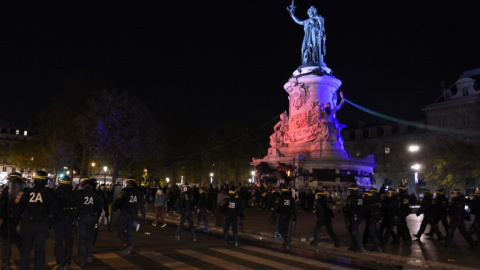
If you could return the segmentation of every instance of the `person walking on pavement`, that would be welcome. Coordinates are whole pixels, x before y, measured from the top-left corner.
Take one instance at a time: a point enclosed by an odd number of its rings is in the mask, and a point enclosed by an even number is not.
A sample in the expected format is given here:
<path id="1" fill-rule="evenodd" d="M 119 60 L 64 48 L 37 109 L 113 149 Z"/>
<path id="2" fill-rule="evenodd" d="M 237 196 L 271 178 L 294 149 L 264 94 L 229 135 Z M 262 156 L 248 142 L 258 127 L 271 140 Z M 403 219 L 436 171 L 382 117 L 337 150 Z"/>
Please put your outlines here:
<path id="1" fill-rule="evenodd" d="M 87 177 L 80 179 L 80 189 L 75 194 L 75 203 L 78 210 L 77 230 L 78 238 L 78 265 L 83 266 L 93 261 L 93 256 L 92 252 L 93 250 L 95 233 L 94 230 L 101 212 L 104 207 L 104 201 L 94 187 L 95 179 Z"/>
<path id="2" fill-rule="evenodd" d="M 361 237 L 359 231 L 359 227 L 363 219 L 365 211 L 365 204 L 363 199 L 358 193 L 358 186 L 352 185 L 347 188 L 348 195 L 346 200 L 346 204 L 345 209 L 348 220 L 348 226 L 352 241 L 351 249 L 356 249 L 360 252 L 366 252 L 363 246 Z"/>
<path id="3" fill-rule="evenodd" d="M 10 269 L 10 260 L 12 252 L 12 245 L 15 245 L 20 251 L 21 244 L 20 237 L 16 229 L 18 223 L 13 216 L 13 211 L 15 204 L 15 200 L 20 193 L 25 189 L 25 182 L 20 173 L 14 172 L 7 175 L 8 182 L 2 189 L 0 192 L 0 218 L 2 221 L 0 227 L 0 236 L 2 244 L 2 262 L 1 269 Z"/>
<path id="4" fill-rule="evenodd" d="M 447 198 L 445 197 L 444 190 L 442 189 L 438 189 L 435 193 L 433 201 L 434 212 L 435 212 L 434 218 L 433 222 L 438 225 L 439 221 L 441 221 L 444 228 L 445 229 L 445 233 L 448 234 L 449 226 L 447 218 L 448 214 L 448 208 L 449 202 Z M 424 234 L 428 236 L 433 236 L 433 233 L 431 228 L 429 233 Z"/>
<path id="5" fill-rule="evenodd" d="M 473 193 L 473 199 L 471 203 L 470 210 L 471 208 L 470 214 L 474 214 L 475 216 L 474 220 L 472 224 L 473 227 L 477 237 L 477 239 L 476 243 L 479 243 L 480 241 L 480 193 Z"/>
<path id="6" fill-rule="evenodd" d="M 277 198 L 275 204 L 275 212 L 278 213 L 278 226 L 279 232 L 282 236 L 284 240 L 284 245 L 289 246 L 292 240 L 290 236 L 289 228 L 290 220 L 296 221 L 297 215 L 297 211 L 295 201 L 292 196 L 291 192 L 285 184 L 280 187 L 281 194 Z"/>
<path id="7" fill-rule="evenodd" d="M 200 228 L 201 221 L 205 222 L 204 223 L 204 227 L 206 233 L 210 231 L 210 229 L 207 218 L 207 203 L 208 205 L 206 190 L 207 192 L 207 187 L 203 187 L 199 189 L 199 193 L 198 206 L 197 204 L 199 211 L 198 216 L 196 229 L 199 230 Z"/>
<path id="8" fill-rule="evenodd" d="M 396 233 L 394 231 L 394 227 L 398 225 L 399 201 L 395 193 L 396 192 L 393 188 L 388 188 L 384 202 L 385 209 L 384 213 L 385 223 L 384 222 L 385 227 L 385 231 L 382 237 L 382 244 L 386 244 L 391 236 L 393 239 L 393 243 L 397 243 L 400 236 Z"/>
<path id="9" fill-rule="evenodd" d="M 427 224 L 429 224 L 433 233 L 437 234 L 439 240 L 444 239 L 436 223 L 434 223 L 434 218 L 435 214 L 433 204 L 433 198 L 430 189 L 422 189 L 423 198 L 420 204 L 420 208 L 418 210 L 416 214 L 417 218 L 420 214 L 424 214 L 424 216 L 419 229 L 417 233 L 412 236 L 416 237 L 419 241 L 421 236 L 425 231 Z"/>
<path id="10" fill-rule="evenodd" d="M 54 247 L 57 266 L 56 265 L 56 270 L 66 269 L 70 268 L 73 250 L 74 224 L 75 219 L 78 215 L 77 211 L 77 207 L 75 203 L 71 179 L 69 176 L 62 174 L 59 179 L 59 184 L 55 191 L 61 212 L 55 217 L 54 229 L 55 237 Z"/>
<path id="11" fill-rule="evenodd" d="M 176 231 L 175 238 L 180 241 L 180 235 L 183 230 L 183 226 L 186 220 L 188 222 L 192 237 L 192 239 L 194 242 L 196 241 L 195 228 L 193 224 L 193 213 L 194 209 L 193 198 L 192 190 L 190 189 L 188 185 L 185 185 L 181 194 L 181 197 L 179 205 L 181 215 L 177 230 Z"/>
<path id="12" fill-rule="evenodd" d="M 241 202 L 236 196 L 235 190 L 228 190 L 229 197 L 225 198 L 222 202 L 220 206 L 220 212 L 225 214 L 225 220 L 224 224 L 223 237 L 226 243 L 229 244 L 228 237 L 228 233 L 231 225 L 233 233 L 234 241 L 234 245 L 238 247 L 238 216 L 242 222 L 244 219 L 244 214 Z"/>
<path id="13" fill-rule="evenodd" d="M 407 192 L 405 186 L 402 185 L 397 188 L 399 205 L 397 220 L 397 232 L 402 238 L 404 244 L 411 244 L 412 241 L 409 228 L 407 222 L 407 216 L 411 213 L 410 202 L 410 196 Z"/>
<path id="14" fill-rule="evenodd" d="M 118 230 L 118 235 L 123 245 L 122 255 L 128 255 L 132 253 L 133 247 L 133 231 L 135 228 L 134 223 L 137 218 L 139 208 L 144 221 L 146 217 L 146 207 L 144 201 L 144 195 L 142 191 L 137 188 L 136 181 L 134 177 L 128 177 L 125 181 L 127 186 L 121 190 L 113 205 L 112 212 L 118 210 L 122 213 Z"/>
<path id="15" fill-rule="evenodd" d="M 335 246 L 335 247 L 339 247 L 340 243 L 338 238 L 333 229 L 332 223 L 332 219 L 334 215 L 330 204 L 328 203 L 326 194 L 323 190 L 316 193 L 315 208 L 315 212 L 317 219 L 316 224 L 314 230 L 314 239 L 311 243 L 312 245 L 319 246 L 321 233 L 320 233 L 323 226 L 325 226 L 327 232 L 333 241 Z"/>
<path id="16" fill-rule="evenodd" d="M 464 221 L 465 213 L 466 215 L 465 208 L 465 197 L 461 193 L 460 189 L 454 189 L 451 193 L 452 197 L 448 209 L 450 221 L 450 225 L 448 233 L 446 238 L 445 245 L 446 247 L 450 247 L 453 241 L 454 233 L 457 228 L 458 228 L 461 234 L 468 243 L 469 245 L 469 249 L 476 249 L 476 246 L 471 236 L 467 233 Z"/>
<path id="17" fill-rule="evenodd" d="M 163 190 L 159 187 L 155 194 L 154 206 L 156 207 L 156 218 L 151 225 L 156 226 L 159 221 L 162 225 L 160 226 L 163 228 L 167 225 L 164 218 L 163 214 L 165 206 L 166 196 L 163 192 Z"/>
<path id="18" fill-rule="evenodd" d="M 365 215 L 366 225 L 364 232 L 363 243 L 365 246 L 367 238 L 371 239 L 375 246 L 375 252 L 382 252 L 381 245 L 378 235 L 377 225 L 382 215 L 382 204 L 380 200 L 380 195 L 378 195 L 378 192 L 372 192 L 371 190 L 364 192 L 365 198 L 366 212 L 367 214 Z"/>
<path id="19" fill-rule="evenodd" d="M 15 206 L 14 215 L 15 218 L 20 218 L 21 230 L 21 240 L 20 269 L 25 270 L 29 268 L 29 262 L 30 252 L 34 246 L 35 258 L 34 269 L 39 270 L 44 268 L 45 260 L 45 249 L 49 228 L 49 217 L 57 215 L 60 211 L 54 191 L 46 186 L 48 182 L 48 174 L 44 171 L 38 171 L 34 177 L 34 187 L 25 191 L 20 193 L 18 202 Z"/>

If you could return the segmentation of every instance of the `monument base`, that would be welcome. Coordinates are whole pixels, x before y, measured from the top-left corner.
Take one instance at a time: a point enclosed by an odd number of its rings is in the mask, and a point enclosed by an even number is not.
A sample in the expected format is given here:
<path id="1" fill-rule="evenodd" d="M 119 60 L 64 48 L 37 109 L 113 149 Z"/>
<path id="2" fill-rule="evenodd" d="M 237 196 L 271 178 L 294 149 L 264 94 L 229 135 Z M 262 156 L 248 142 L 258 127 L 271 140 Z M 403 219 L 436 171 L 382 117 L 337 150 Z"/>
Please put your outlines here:
<path id="1" fill-rule="evenodd" d="M 291 186 L 295 188 L 309 188 L 314 181 L 319 186 L 346 186 L 354 183 L 361 187 L 368 188 L 372 185 L 373 171 L 375 167 L 375 163 L 373 155 L 367 157 L 363 159 L 356 159 L 352 158 L 345 152 L 333 149 L 325 151 L 318 156 L 314 152 L 304 155 L 276 157 L 266 157 L 262 159 L 253 159 L 251 163 L 255 168 L 262 163 L 267 164 L 270 169 L 275 170 L 285 166 L 294 168 L 295 171 L 290 174 L 293 182 Z M 278 181 L 282 179 L 265 179 L 265 175 L 258 175 L 257 178 L 262 179 L 266 182 Z"/>

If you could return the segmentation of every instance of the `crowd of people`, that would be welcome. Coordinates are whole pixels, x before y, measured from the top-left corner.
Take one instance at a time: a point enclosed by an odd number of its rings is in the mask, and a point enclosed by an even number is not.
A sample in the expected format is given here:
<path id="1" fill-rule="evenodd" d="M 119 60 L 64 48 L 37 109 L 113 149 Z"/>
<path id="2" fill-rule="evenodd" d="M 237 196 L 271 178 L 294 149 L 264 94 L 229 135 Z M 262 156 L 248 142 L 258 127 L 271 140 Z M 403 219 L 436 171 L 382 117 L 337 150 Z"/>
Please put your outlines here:
<path id="1" fill-rule="evenodd" d="M 122 244 L 122 255 L 132 254 L 133 244 L 133 232 L 139 229 L 138 214 L 146 221 L 146 208 L 148 204 L 154 204 L 156 216 L 151 225 L 166 227 L 165 214 L 180 217 L 175 237 L 179 241 L 186 221 L 188 223 L 192 241 L 196 241 L 196 233 L 200 230 L 211 231 L 207 216 L 216 216 L 215 226 L 224 226 L 223 238 L 229 245 L 229 228 L 233 230 L 233 245 L 238 247 L 238 219 L 242 228 L 246 210 L 250 208 L 260 209 L 269 213 L 274 238 L 283 238 L 284 246 L 290 246 L 292 239 L 290 224 L 296 221 L 298 211 L 316 214 L 317 222 L 312 224 L 313 238 L 312 245 L 320 245 L 321 231 L 324 227 L 336 247 L 341 245 L 332 225 L 335 214 L 343 214 L 351 239 L 350 248 L 363 253 L 369 245 L 375 252 L 382 252 L 382 246 L 389 242 L 411 244 L 413 239 L 420 239 L 423 235 L 434 236 L 443 241 L 445 246 L 450 247 L 457 227 L 471 249 L 475 249 L 480 237 L 480 185 L 467 203 L 465 196 L 457 189 L 452 190 L 450 200 L 446 198 L 444 189 L 438 189 L 433 193 L 427 189 L 422 190 L 420 205 L 415 214 L 424 216 L 419 230 L 411 236 L 406 220 L 418 198 L 408 194 L 405 187 L 359 190 L 357 186 L 329 186 L 325 188 L 293 190 L 286 184 L 248 185 L 191 186 L 187 184 L 158 187 L 139 187 L 134 177 L 125 179 L 125 187 L 120 186 L 117 196 L 113 196 L 113 186 L 98 185 L 95 179 L 87 177 L 81 179 L 79 185 L 74 188 L 71 179 L 65 175 L 60 176 L 57 186 L 47 186 L 48 177 L 46 172 L 40 171 L 35 174 L 33 187 L 26 188 L 25 181 L 19 173 L 8 174 L 8 184 L 3 187 L 0 193 L 0 235 L 2 242 L 2 269 L 10 269 L 11 247 L 18 247 L 20 254 L 20 269 L 27 269 L 32 246 L 35 252 L 35 269 L 42 269 L 45 262 L 45 248 L 48 232 L 53 228 L 55 243 L 56 269 L 67 269 L 71 266 L 75 231 L 78 238 L 78 265 L 85 265 L 93 261 L 92 251 L 98 234 L 98 224 L 102 222 L 109 226 L 113 222 L 118 228 L 118 236 Z M 464 220 L 469 219 L 471 214 L 476 215 L 471 228 L 467 231 Z M 443 225 L 444 232 L 438 227 L 439 222 Z M 466 203 L 471 211 L 466 212 Z M 428 224 L 431 230 L 425 233 Z M 476 241 L 471 237 L 476 234 Z"/>

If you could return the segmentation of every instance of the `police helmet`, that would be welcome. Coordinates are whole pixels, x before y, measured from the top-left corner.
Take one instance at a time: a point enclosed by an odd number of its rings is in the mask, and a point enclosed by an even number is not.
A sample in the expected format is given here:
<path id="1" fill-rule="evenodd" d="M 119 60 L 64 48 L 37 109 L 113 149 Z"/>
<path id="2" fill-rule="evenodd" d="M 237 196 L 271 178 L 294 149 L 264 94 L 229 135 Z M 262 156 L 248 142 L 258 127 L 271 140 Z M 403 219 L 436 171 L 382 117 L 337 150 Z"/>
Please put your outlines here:
<path id="1" fill-rule="evenodd" d="M 371 197 L 375 196 L 374 195 L 371 191 L 365 191 L 363 194 L 366 196 Z"/>
<path id="2" fill-rule="evenodd" d="M 373 194 L 377 194 L 378 193 L 378 189 L 376 188 L 371 188 L 369 191 Z"/>
<path id="3" fill-rule="evenodd" d="M 429 195 L 431 192 L 431 190 L 429 189 L 423 189 L 422 192 L 426 194 L 428 193 Z"/>
<path id="4" fill-rule="evenodd" d="M 98 183 L 97 179 L 93 178 L 91 178 L 91 183 L 92 187 L 96 189 L 96 188 L 98 184 Z"/>
<path id="5" fill-rule="evenodd" d="M 460 195 L 461 193 L 462 192 L 458 189 L 453 189 L 451 193 L 453 194 Z"/>
<path id="6" fill-rule="evenodd" d="M 348 188 L 348 190 L 353 191 L 358 191 L 358 187 L 355 185 L 350 185 Z"/>
<path id="7" fill-rule="evenodd" d="M 86 185 L 93 186 L 93 182 L 92 178 L 88 177 L 85 177 L 81 178 L 80 182 L 80 186 L 85 187 Z"/>
<path id="8" fill-rule="evenodd" d="M 444 195 L 445 192 L 444 189 L 438 189 L 434 192 L 438 195 Z"/>
<path id="9" fill-rule="evenodd" d="M 70 185 L 72 184 L 71 179 L 68 175 L 62 174 L 61 174 L 59 178 L 59 183 L 63 185 Z"/>
<path id="10" fill-rule="evenodd" d="M 20 173 L 16 172 L 11 172 L 13 173 L 8 174 L 7 179 L 10 181 L 20 180 L 23 181 L 23 179 Z"/>
<path id="11" fill-rule="evenodd" d="M 407 192 L 406 191 L 406 187 L 402 185 L 401 184 L 398 188 L 398 192 L 401 193 Z"/>
<path id="12" fill-rule="evenodd" d="M 136 185 L 136 180 L 132 175 L 131 177 L 127 177 L 125 180 L 126 186 L 128 186 L 135 187 Z"/>
<path id="13" fill-rule="evenodd" d="M 48 173 L 42 170 L 41 171 L 37 171 L 35 176 L 33 177 L 35 186 L 36 185 L 40 185 L 43 186 L 47 185 L 48 179 Z"/>

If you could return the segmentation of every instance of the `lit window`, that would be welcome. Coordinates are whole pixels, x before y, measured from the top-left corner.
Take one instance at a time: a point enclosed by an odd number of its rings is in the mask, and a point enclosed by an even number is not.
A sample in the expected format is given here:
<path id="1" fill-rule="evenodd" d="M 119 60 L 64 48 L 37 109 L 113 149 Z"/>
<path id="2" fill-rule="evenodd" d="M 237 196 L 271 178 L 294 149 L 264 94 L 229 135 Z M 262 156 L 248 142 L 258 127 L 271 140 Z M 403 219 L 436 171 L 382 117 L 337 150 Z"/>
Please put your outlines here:
<path id="1" fill-rule="evenodd" d="M 20 131 L 18 130 L 16 130 L 16 135 L 19 135 L 20 133 Z"/>
<path id="2" fill-rule="evenodd" d="M 389 154 L 390 152 L 390 148 L 389 147 L 385 147 L 385 154 Z"/>
<path id="3" fill-rule="evenodd" d="M 28 134 L 28 132 L 26 131 L 24 131 L 24 136 L 27 136 Z"/>

